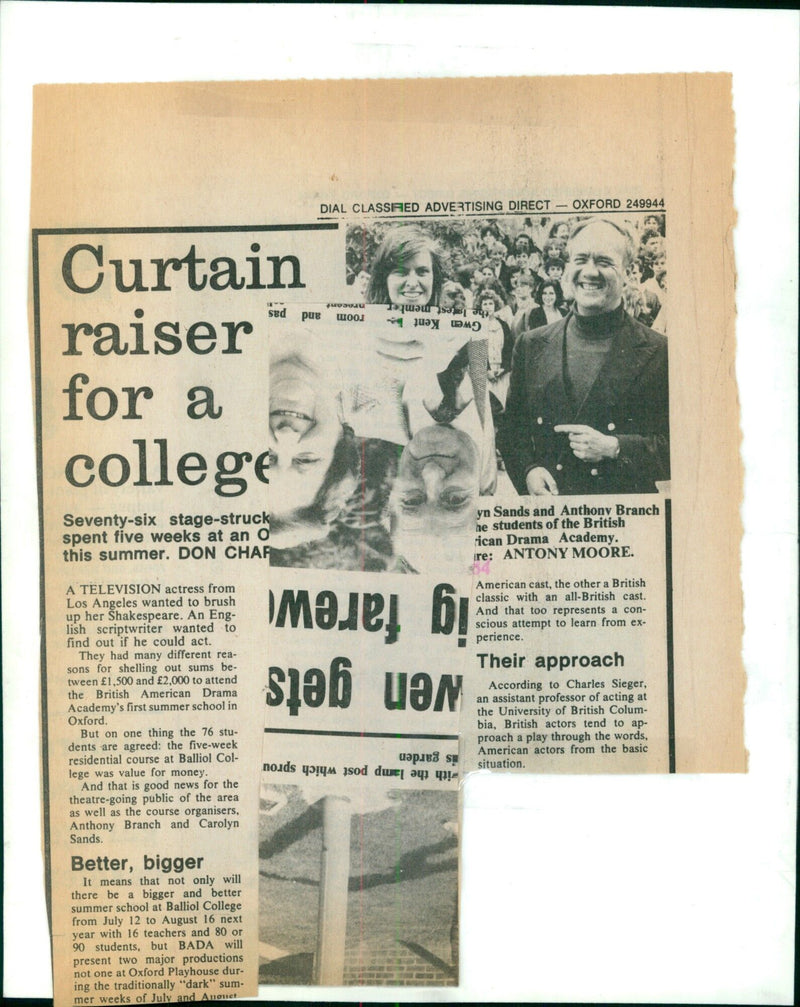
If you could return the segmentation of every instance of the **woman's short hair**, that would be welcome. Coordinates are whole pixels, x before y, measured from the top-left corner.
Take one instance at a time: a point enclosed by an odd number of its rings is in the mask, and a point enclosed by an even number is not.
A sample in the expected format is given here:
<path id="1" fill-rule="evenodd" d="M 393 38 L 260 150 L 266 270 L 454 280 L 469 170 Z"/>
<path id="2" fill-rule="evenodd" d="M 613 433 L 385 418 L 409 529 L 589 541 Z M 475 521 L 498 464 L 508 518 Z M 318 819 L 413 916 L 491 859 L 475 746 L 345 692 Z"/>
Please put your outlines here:
<path id="1" fill-rule="evenodd" d="M 567 258 L 566 251 L 566 243 L 559 239 L 550 239 L 544 244 L 543 255 L 544 260 L 555 259 L 560 259 L 564 260 Z"/>
<path id="2" fill-rule="evenodd" d="M 421 253 L 427 252 L 431 255 L 432 271 L 432 287 L 431 304 L 438 304 L 444 277 L 444 270 L 440 252 L 433 238 L 425 231 L 414 225 L 404 225 L 390 228 L 384 236 L 371 267 L 371 274 L 366 296 L 367 303 L 390 304 L 387 281 L 390 274 Z"/>
<path id="3" fill-rule="evenodd" d="M 489 287 L 484 287 L 475 294 L 474 301 L 474 306 L 476 310 L 480 310 L 482 304 L 487 300 L 491 300 L 494 304 L 495 310 L 501 310 L 504 306 L 504 301 L 496 291 Z"/>
<path id="4" fill-rule="evenodd" d="M 644 215 L 643 226 L 649 230 L 655 230 L 659 235 L 663 236 L 664 232 L 664 219 L 662 215 L 655 213 L 649 213 Z M 655 226 L 647 223 L 651 220 L 655 222 Z"/>

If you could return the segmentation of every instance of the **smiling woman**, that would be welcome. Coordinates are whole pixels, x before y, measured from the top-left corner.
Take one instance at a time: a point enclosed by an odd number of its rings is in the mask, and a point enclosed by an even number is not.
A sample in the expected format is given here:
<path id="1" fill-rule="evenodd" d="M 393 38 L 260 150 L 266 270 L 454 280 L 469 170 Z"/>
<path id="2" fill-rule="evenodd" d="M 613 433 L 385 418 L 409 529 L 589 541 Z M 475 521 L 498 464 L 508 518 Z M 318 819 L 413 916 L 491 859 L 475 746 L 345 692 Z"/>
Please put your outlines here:
<path id="1" fill-rule="evenodd" d="M 383 238 L 372 265 L 370 282 L 367 291 L 368 303 L 390 304 L 401 306 L 422 306 L 438 304 L 444 278 L 444 273 L 440 253 L 433 239 L 423 230 L 415 226 L 406 225 L 390 229 Z"/>

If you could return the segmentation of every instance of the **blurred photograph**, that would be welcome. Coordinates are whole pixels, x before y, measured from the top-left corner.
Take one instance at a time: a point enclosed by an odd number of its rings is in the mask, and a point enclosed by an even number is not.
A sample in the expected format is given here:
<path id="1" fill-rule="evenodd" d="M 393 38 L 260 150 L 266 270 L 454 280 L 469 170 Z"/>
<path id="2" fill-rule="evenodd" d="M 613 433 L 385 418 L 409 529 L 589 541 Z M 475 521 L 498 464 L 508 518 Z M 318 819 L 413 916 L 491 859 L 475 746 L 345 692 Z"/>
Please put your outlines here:
<path id="1" fill-rule="evenodd" d="M 262 785 L 259 855 L 260 893 L 259 982 L 263 984 L 347 986 L 456 986 L 458 981 L 458 884 L 457 793 L 453 791 L 391 790 L 347 796 L 290 785 Z"/>

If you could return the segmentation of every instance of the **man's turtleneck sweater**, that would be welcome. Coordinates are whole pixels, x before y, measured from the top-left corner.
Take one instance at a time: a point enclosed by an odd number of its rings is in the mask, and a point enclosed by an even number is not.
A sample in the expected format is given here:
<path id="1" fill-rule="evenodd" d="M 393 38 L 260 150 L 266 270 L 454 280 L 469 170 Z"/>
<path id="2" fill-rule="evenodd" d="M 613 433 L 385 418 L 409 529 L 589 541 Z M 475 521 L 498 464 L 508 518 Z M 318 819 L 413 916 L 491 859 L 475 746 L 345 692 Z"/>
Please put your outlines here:
<path id="1" fill-rule="evenodd" d="M 566 353 L 565 368 L 573 403 L 576 409 L 581 406 L 592 387 L 612 346 L 613 340 L 623 326 L 625 314 L 622 302 L 618 307 L 610 312 L 594 315 L 581 315 L 574 313 L 569 318 L 566 329 Z"/>

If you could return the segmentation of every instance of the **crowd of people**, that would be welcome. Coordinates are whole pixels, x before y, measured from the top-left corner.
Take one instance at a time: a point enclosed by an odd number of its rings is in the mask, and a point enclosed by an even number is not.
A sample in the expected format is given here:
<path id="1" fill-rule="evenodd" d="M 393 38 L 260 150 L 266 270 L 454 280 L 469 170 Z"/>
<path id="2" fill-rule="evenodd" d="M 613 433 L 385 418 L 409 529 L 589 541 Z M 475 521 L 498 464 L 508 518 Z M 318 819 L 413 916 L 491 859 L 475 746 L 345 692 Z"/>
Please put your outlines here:
<path id="1" fill-rule="evenodd" d="M 355 354 L 344 342 L 349 379 L 333 380 L 333 347 L 322 340 L 313 361 L 311 333 L 281 354 L 274 345 L 270 373 L 270 483 L 273 494 L 271 534 L 273 564 L 424 572 L 432 566 L 468 567 L 479 497 L 495 493 L 501 471 L 520 495 L 652 493 L 665 489 L 670 477 L 664 219 L 651 214 L 635 226 L 612 217 L 558 221 L 542 236 L 528 219 L 512 238 L 491 222 L 465 234 L 459 248 L 444 255 L 432 234 L 415 224 L 386 228 L 368 268 L 359 272 L 365 303 L 401 308 L 411 324 L 380 328 Z M 473 324 L 420 327 L 418 314 L 432 311 L 479 313 L 480 336 L 472 336 Z M 459 265 L 459 258 L 480 250 L 488 257 Z M 386 325 L 394 316 L 380 313 L 371 322 Z"/>
<path id="2" fill-rule="evenodd" d="M 498 442 L 503 440 L 502 428 L 511 378 L 515 346 L 521 335 L 559 322 L 563 318 L 580 312 L 570 261 L 570 240 L 594 218 L 572 217 L 566 219 L 532 218 L 508 218 L 506 231 L 496 219 L 474 223 L 445 253 L 429 231 L 415 224 L 392 226 L 384 234 L 368 270 L 362 268 L 359 273 L 365 301 L 414 308 L 435 305 L 454 311 L 475 310 L 486 317 L 484 330 L 488 341 L 488 367 L 489 401 Z M 620 268 L 620 299 L 625 315 L 653 331 L 666 336 L 666 299 L 667 283 L 664 215 L 650 213 L 633 220 L 612 221 L 624 243 Z M 505 467 L 504 451 L 498 449 L 497 462 L 501 469 Z"/>
<path id="3" fill-rule="evenodd" d="M 350 262 L 348 281 L 367 303 L 433 304 L 454 310 L 481 310 L 478 300 L 487 289 L 498 295 L 494 315 L 511 328 L 513 336 L 555 320 L 569 311 L 573 295 L 562 286 L 567 260 L 567 242 L 574 227 L 584 218 L 573 216 L 566 218 L 510 218 L 483 220 L 458 238 L 458 242 L 445 250 L 425 227 L 412 224 L 393 227 L 386 232 L 372 261 Z M 652 213 L 624 219 L 637 247 L 627 274 L 623 295 L 627 313 L 659 332 L 666 333 L 666 281 L 665 215 Z M 424 259 L 422 277 L 417 273 L 415 259 Z M 389 279 L 398 268 L 406 276 L 393 281 Z"/>

